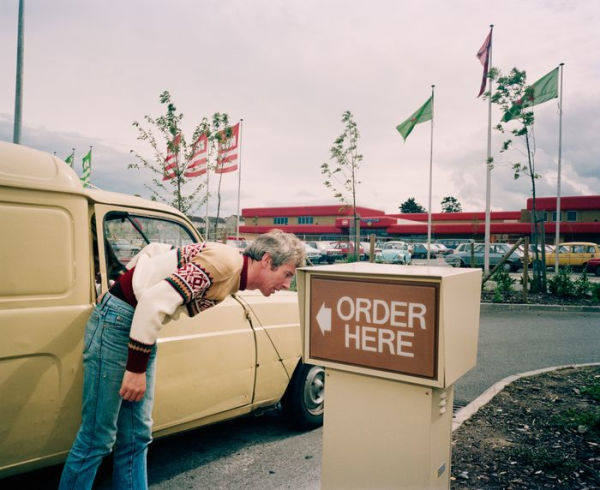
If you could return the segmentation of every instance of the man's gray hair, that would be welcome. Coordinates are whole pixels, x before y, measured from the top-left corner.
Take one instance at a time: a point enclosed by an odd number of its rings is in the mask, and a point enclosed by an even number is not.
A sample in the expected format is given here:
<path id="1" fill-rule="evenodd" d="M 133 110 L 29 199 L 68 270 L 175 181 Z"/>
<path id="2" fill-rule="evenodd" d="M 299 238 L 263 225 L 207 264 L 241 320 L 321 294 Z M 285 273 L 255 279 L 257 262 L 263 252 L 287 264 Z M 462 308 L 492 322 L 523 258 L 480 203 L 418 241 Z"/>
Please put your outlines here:
<path id="1" fill-rule="evenodd" d="M 298 267 L 304 266 L 306 258 L 305 246 L 294 234 L 288 233 L 276 229 L 260 235 L 244 250 L 244 255 L 256 261 L 260 261 L 264 254 L 268 252 L 272 260 L 272 267 L 278 267 L 291 261 Z"/>

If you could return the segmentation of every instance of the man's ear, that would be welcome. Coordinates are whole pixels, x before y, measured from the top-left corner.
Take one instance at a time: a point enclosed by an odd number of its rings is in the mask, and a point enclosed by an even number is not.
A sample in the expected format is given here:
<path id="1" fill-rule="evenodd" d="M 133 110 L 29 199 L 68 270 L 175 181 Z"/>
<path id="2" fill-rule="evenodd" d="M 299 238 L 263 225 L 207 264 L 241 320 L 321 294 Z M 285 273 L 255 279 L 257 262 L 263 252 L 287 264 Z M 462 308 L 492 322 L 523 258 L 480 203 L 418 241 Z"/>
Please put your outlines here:
<path id="1" fill-rule="evenodd" d="M 272 263 L 272 259 L 269 252 L 265 252 L 262 257 L 261 260 L 261 264 L 265 267 L 266 267 L 270 268 Z"/>

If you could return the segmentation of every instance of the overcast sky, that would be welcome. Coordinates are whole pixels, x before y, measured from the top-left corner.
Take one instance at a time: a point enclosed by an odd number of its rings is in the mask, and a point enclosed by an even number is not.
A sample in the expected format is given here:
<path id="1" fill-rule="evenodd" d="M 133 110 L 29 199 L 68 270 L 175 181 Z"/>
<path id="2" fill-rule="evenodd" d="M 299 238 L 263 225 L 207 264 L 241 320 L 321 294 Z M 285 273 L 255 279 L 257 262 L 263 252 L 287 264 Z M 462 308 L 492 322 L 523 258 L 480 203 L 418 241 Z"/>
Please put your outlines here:
<path id="1" fill-rule="evenodd" d="M 364 156 L 359 175 L 358 204 L 394 213 L 409 196 L 428 207 L 430 123 L 419 124 L 405 142 L 394 128 L 427 100 L 435 83 L 432 211 L 439 212 L 443 196 L 456 196 L 466 211 L 484 211 L 487 102 L 476 98 L 483 70 L 475 54 L 494 23 L 493 65 L 506 73 L 514 66 L 526 70 L 530 84 L 564 61 L 562 195 L 600 194 L 600 79 L 599 4 L 596 0 L 478 1 L 238 0 L 102 0 L 26 0 L 22 143 L 66 157 L 76 147 L 76 169 L 80 174 L 81 158 L 93 144 L 92 182 L 106 190 L 149 195 L 144 186 L 154 175 L 127 169 L 130 148 L 151 156 L 149 147 L 137 141 L 133 121 L 163 113 L 158 94 L 169 89 L 178 110 L 184 113 L 184 129 L 189 140 L 196 123 L 215 112 L 227 112 L 233 121 L 243 118 L 241 208 L 336 204 L 319 171 L 335 138 L 342 132 L 341 113 L 350 109 L 360 130 L 359 150 Z M 12 142 L 15 78 L 18 0 L 1 0 L 0 11 L 0 139 Z M 558 152 L 558 104 L 556 99 L 535 108 L 536 166 L 542 176 L 537 185 L 538 196 L 555 196 Z M 503 136 L 493 131 L 492 210 L 520 210 L 531 192 L 529 179 L 513 180 L 511 167 L 523 154 L 497 154 Z M 223 215 L 236 211 L 237 175 L 223 176 Z M 496 124 L 502 115 L 494 107 L 491 120 Z"/>

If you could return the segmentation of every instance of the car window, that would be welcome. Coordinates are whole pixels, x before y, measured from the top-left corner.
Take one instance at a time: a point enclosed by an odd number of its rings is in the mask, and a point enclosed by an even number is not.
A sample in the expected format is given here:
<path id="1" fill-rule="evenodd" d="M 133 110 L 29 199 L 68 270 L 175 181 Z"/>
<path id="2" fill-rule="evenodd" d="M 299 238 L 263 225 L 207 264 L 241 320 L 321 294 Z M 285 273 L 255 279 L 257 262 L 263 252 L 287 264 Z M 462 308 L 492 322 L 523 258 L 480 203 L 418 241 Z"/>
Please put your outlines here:
<path id="1" fill-rule="evenodd" d="M 573 252 L 576 253 L 584 253 L 584 246 L 582 245 L 576 245 L 574 246 L 573 247 Z"/>
<path id="2" fill-rule="evenodd" d="M 131 259 L 135 255 L 146 245 L 153 242 L 167 243 L 176 247 L 181 247 L 194 242 L 194 237 L 184 226 L 177 222 L 155 217 L 141 216 L 120 212 L 112 212 L 105 215 L 103 227 L 108 274 L 110 279 L 115 279 Z"/>
<path id="3" fill-rule="evenodd" d="M 559 254 L 562 254 L 569 253 L 569 248 L 563 245 L 559 247 Z"/>
<path id="4" fill-rule="evenodd" d="M 595 253 L 595 247 L 593 246 L 589 246 L 588 249 L 588 253 Z"/>

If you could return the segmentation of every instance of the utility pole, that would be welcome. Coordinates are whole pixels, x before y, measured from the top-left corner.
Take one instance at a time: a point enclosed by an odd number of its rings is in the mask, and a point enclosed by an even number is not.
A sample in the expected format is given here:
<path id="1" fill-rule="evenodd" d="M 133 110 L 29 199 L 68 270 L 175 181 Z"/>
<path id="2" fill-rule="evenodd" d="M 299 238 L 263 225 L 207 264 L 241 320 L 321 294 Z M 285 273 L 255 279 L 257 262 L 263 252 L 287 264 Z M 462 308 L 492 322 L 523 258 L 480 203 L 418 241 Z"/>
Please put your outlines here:
<path id="1" fill-rule="evenodd" d="M 24 38 L 23 34 L 24 22 L 24 0 L 19 0 L 18 23 L 17 56 L 16 77 L 15 100 L 14 126 L 13 131 L 13 143 L 20 144 L 21 134 L 22 104 L 22 80 L 23 58 Z"/>

